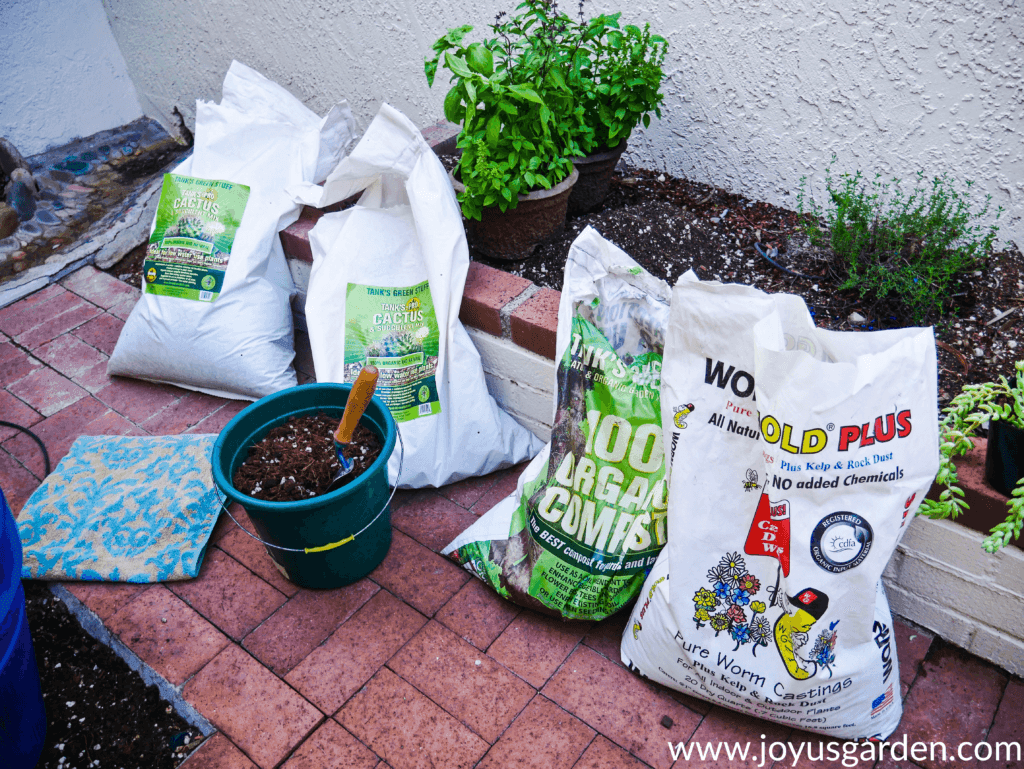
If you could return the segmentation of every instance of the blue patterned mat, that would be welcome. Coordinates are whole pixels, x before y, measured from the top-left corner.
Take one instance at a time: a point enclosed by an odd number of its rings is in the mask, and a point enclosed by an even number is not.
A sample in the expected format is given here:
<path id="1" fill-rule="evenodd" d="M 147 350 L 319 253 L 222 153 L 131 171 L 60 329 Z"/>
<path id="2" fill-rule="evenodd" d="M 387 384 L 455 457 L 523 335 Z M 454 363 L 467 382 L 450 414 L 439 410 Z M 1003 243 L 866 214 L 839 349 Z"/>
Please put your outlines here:
<path id="1" fill-rule="evenodd" d="M 24 554 L 22 577 L 52 580 L 84 580 L 147 583 L 195 578 L 197 574 L 223 498 L 214 485 L 210 459 L 216 435 L 187 435 L 162 437 L 111 436 L 80 437 L 55 469 L 26 503 L 17 521 Z"/>

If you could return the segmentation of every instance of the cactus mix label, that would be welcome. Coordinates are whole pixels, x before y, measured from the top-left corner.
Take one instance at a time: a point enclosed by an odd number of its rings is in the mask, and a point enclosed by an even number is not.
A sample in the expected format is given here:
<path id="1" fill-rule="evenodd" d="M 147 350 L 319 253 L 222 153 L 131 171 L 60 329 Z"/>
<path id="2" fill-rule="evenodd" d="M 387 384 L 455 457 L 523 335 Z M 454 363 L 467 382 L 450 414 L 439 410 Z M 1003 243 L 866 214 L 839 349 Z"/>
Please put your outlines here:
<path id="1" fill-rule="evenodd" d="M 428 281 L 409 287 L 383 287 L 349 283 L 346 296 L 345 359 L 344 363 L 345 381 L 353 382 L 364 365 L 373 364 L 380 372 L 376 392 L 398 422 L 405 422 L 441 412 L 435 376 L 439 351 L 439 332 Z"/>
<path id="2" fill-rule="evenodd" d="M 211 180 L 165 173 L 154 228 L 143 267 L 145 293 L 206 302 L 214 302 L 222 290 L 225 272 L 237 230 L 241 222 L 250 191 L 248 186 L 220 180 Z"/>

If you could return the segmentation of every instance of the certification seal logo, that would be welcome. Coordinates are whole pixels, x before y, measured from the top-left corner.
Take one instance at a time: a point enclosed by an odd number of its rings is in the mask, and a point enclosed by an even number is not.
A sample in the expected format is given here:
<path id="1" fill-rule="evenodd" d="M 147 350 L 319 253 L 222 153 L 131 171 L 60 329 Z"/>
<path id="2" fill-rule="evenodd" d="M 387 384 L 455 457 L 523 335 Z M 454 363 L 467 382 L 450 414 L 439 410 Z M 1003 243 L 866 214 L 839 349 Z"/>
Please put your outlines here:
<path id="1" fill-rule="evenodd" d="M 860 565 L 865 559 L 870 551 L 873 538 L 873 531 L 867 520 L 857 514 L 846 511 L 837 511 L 822 518 L 813 530 L 810 545 L 811 556 L 819 567 L 830 573 L 841 573 Z"/>

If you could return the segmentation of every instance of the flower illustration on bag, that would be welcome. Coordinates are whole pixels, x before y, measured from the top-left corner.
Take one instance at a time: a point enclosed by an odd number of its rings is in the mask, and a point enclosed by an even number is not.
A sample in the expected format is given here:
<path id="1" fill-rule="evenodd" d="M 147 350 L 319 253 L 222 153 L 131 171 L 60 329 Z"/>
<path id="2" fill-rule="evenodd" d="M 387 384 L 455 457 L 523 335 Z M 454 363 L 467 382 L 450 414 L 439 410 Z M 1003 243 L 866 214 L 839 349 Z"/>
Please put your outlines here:
<path id="1" fill-rule="evenodd" d="M 717 636 L 725 630 L 736 643 L 735 650 L 748 643 L 753 643 L 752 652 L 756 655 L 757 646 L 767 646 L 771 633 L 771 625 L 763 615 L 766 610 L 766 602 L 750 600 L 761 588 L 760 581 L 752 574 L 748 572 L 744 558 L 737 552 L 729 553 L 707 572 L 707 577 L 712 589 L 700 587 L 693 596 L 695 607 L 694 620 L 699 630 L 709 624 Z M 751 612 L 748 619 L 747 608 Z"/>
<path id="2" fill-rule="evenodd" d="M 810 659 L 828 670 L 831 678 L 832 672 L 831 666 L 835 661 L 835 655 L 834 653 L 837 640 L 837 633 L 835 630 L 838 620 L 831 623 L 828 630 L 824 630 L 819 634 L 811 651 Z"/>

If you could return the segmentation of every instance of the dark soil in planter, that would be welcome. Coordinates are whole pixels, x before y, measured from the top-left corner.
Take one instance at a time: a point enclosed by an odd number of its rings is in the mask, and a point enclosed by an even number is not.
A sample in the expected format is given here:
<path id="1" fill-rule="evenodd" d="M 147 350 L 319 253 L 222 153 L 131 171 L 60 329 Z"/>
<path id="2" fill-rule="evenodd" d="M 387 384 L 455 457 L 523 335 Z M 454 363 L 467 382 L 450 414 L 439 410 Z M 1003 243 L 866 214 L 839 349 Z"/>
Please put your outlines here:
<path id="1" fill-rule="evenodd" d="M 302 500 L 325 494 L 341 466 L 335 453 L 333 435 L 339 420 L 321 412 L 315 416 L 289 418 L 285 424 L 271 429 L 263 439 L 251 447 L 247 458 L 237 470 L 232 481 L 238 491 L 262 500 L 282 502 Z M 352 441 L 341 449 L 346 458 L 354 462 L 353 470 L 342 480 L 342 487 L 355 480 L 376 460 L 382 449 L 379 437 L 361 423 L 355 430 Z"/>
<path id="2" fill-rule="evenodd" d="M 179 765 L 204 739 L 201 733 L 178 716 L 160 696 L 156 686 L 147 686 L 138 674 L 111 650 L 88 635 L 62 602 L 52 594 L 45 583 L 27 580 L 24 584 L 28 619 L 41 681 L 47 718 L 47 733 L 38 769 L 84 769 L 95 766 L 129 769 L 170 769 Z"/>
<path id="3" fill-rule="evenodd" d="M 611 190 L 603 206 L 594 212 L 569 219 L 564 234 L 538 247 L 531 259 L 515 264 L 491 262 L 475 253 L 472 258 L 522 276 L 542 286 L 561 290 L 565 260 L 572 241 L 590 224 L 656 276 L 672 284 L 690 267 L 703 279 L 743 283 L 768 291 L 798 294 L 805 299 L 819 327 L 835 330 L 871 330 L 914 325 L 895 307 L 875 307 L 852 291 L 840 292 L 827 272 L 827 253 L 811 248 L 799 231 L 798 213 L 682 178 L 641 168 L 614 175 Z M 1024 356 L 1024 254 L 1012 247 L 992 255 L 987 268 L 976 272 L 957 289 L 955 311 L 935 320 L 939 362 L 939 402 L 942 407 L 967 384 L 995 380 L 1001 375 L 1012 376 L 1014 362 Z M 779 255 L 773 259 L 789 270 L 809 277 L 796 277 L 774 266 L 756 252 L 754 243 L 778 247 Z M 991 322 L 1007 309 L 1014 312 Z"/>

